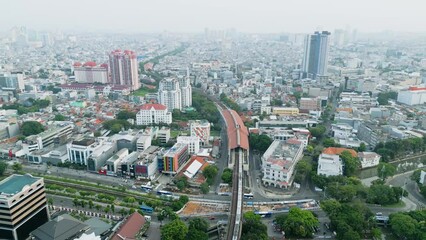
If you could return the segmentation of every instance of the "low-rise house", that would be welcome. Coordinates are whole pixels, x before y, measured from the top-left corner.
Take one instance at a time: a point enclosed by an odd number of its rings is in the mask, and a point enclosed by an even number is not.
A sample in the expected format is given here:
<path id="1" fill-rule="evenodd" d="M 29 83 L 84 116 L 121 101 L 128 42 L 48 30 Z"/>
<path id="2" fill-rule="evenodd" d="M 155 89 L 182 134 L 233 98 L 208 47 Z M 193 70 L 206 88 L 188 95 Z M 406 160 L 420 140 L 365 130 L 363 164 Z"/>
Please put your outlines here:
<path id="1" fill-rule="evenodd" d="M 367 168 L 376 166 L 379 164 L 381 156 L 378 154 L 374 152 L 360 152 L 358 153 L 358 157 L 359 159 L 361 164 L 361 168 Z"/>

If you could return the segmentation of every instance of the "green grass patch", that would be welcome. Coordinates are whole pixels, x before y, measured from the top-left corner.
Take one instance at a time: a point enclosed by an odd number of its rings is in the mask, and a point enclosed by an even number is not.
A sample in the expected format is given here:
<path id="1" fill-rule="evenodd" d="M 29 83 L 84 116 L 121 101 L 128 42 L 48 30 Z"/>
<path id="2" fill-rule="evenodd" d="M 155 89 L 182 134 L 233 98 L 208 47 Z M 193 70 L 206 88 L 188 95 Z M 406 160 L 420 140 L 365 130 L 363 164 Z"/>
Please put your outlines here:
<path id="1" fill-rule="evenodd" d="M 171 130 L 170 136 L 172 137 L 170 138 L 177 138 L 179 136 L 189 136 L 189 131 L 183 131 L 175 130 Z"/>
<path id="2" fill-rule="evenodd" d="M 139 96 L 143 97 L 149 93 L 156 93 L 157 91 L 157 89 L 152 89 L 144 87 L 141 87 L 141 88 L 133 92 L 134 97 L 135 96 Z"/>
<path id="3" fill-rule="evenodd" d="M 406 204 L 402 201 L 400 201 L 397 203 L 386 205 L 382 205 L 382 207 L 391 208 L 402 208 L 406 206 Z"/>
<path id="4" fill-rule="evenodd" d="M 220 131 L 211 131 L 210 134 L 212 136 L 216 136 L 216 137 L 220 136 Z"/>

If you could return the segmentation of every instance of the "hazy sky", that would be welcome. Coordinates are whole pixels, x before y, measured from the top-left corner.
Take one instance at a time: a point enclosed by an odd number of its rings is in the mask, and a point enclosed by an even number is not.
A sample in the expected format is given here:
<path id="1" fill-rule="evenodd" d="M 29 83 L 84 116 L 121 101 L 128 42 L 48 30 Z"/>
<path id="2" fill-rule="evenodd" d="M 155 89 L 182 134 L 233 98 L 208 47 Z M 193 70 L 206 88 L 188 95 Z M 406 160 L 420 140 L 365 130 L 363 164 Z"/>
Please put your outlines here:
<path id="1" fill-rule="evenodd" d="M 364 32 L 372 32 L 386 30 L 414 32 L 426 32 L 426 3 L 422 0 L 148 0 L 21 0 L 0 0 L 0 31 L 5 31 L 16 25 L 23 25 L 41 30 L 54 30 L 52 29 L 90 31 L 101 30 L 133 32 L 159 32 L 165 30 L 179 32 L 201 32 L 206 27 L 213 29 L 235 28 L 240 31 L 249 32 L 310 32 L 317 29 L 330 30 L 337 28 L 344 28 L 348 25 Z"/>

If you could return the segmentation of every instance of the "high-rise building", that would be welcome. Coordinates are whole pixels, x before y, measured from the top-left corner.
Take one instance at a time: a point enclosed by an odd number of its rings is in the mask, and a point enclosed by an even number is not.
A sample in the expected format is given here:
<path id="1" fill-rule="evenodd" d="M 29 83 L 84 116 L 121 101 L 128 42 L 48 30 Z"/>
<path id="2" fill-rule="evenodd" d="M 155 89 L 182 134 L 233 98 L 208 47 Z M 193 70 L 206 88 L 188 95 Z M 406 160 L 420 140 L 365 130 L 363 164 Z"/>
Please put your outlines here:
<path id="1" fill-rule="evenodd" d="M 3 89 L 17 90 L 24 91 L 25 88 L 24 83 L 24 74 L 21 72 L 18 72 L 14 73 L 0 73 L 0 87 Z"/>
<path id="2" fill-rule="evenodd" d="M 182 98 L 181 90 L 179 82 L 176 78 L 166 78 L 162 80 L 161 80 L 159 84 L 159 90 L 158 97 L 159 103 L 164 105 L 169 109 L 167 110 L 171 112 L 175 109 L 182 110 L 182 101 L 181 96 Z"/>
<path id="3" fill-rule="evenodd" d="M 108 83 L 108 65 L 106 64 L 102 64 L 99 66 L 94 62 L 87 62 L 83 64 L 79 62 L 75 62 L 73 65 L 74 69 L 74 73 L 76 82 L 81 83 L 95 83 L 95 82 L 104 84 Z"/>
<path id="4" fill-rule="evenodd" d="M 128 50 L 123 51 L 119 50 L 115 50 L 110 53 L 109 58 L 109 67 L 111 79 L 111 83 L 115 85 L 121 85 L 130 86 L 132 91 L 137 90 L 140 86 L 139 80 L 138 71 L 137 57 L 135 52 Z"/>
<path id="5" fill-rule="evenodd" d="M 181 92 L 181 106 L 184 107 L 191 107 L 192 105 L 192 88 L 190 83 L 189 72 L 186 77 L 183 77 L 179 78 L 179 84 Z"/>
<path id="6" fill-rule="evenodd" d="M 46 197 L 43 178 L 34 177 L 28 174 L 24 175 L 16 175 L 14 174 L 5 179 L 0 182 L 0 239 L 23 240 L 28 238 L 30 233 L 45 223 L 49 220 Z"/>
<path id="7" fill-rule="evenodd" d="M 328 54 L 329 50 L 329 40 L 330 32 L 323 31 L 321 32 L 316 32 L 311 35 L 307 35 L 305 39 L 305 46 L 302 69 L 303 73 L 303 77 L 307 77 L 315 79 L 319 76 L 327 75 Z"/>

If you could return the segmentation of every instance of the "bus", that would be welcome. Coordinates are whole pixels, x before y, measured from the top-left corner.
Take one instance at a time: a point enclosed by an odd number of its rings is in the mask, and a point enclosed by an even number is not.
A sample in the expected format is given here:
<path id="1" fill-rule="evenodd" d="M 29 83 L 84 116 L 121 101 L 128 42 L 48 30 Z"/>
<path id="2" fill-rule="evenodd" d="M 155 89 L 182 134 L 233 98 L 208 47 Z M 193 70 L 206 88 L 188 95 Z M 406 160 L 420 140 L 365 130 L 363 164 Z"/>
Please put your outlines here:
<path id="1" fill-rule="evenodd" d="M 153 189 L 153 187 L 151 186 L 146 185 L 142 185 L 141 188 L 141 190 L 148 193 L 152 191 Z"/>
<path id="2" fill-rule="evenodd" d="M 255 214 L 258 215 L 259 215 L 263 218 L 268 218 L 272 216 L 272 213 L 270 212 L 262 212 L 256 211 Z"/>
<path id="3" fill-rule="evenodd" d="M 162 196 L 173 196 L 173 194 L 171 192 L 167 191 L 159 190 L 158 192 L 157 190 L 157 195 Z"/>
<path id="4" fill-rule="evenodd" d="M 148 206 L 143 205 L 141 206 L 140 207 L 141 211 L 145 214 L 152 214 L 154 210 L 152 210 L 154 209 Z"/>
<path id="5" fill-rule="evenodd" d="M 252 193 L 244 193 L 243 196 L 245 199 L 253 199 L 253 197 L 254 197 Z"/>

